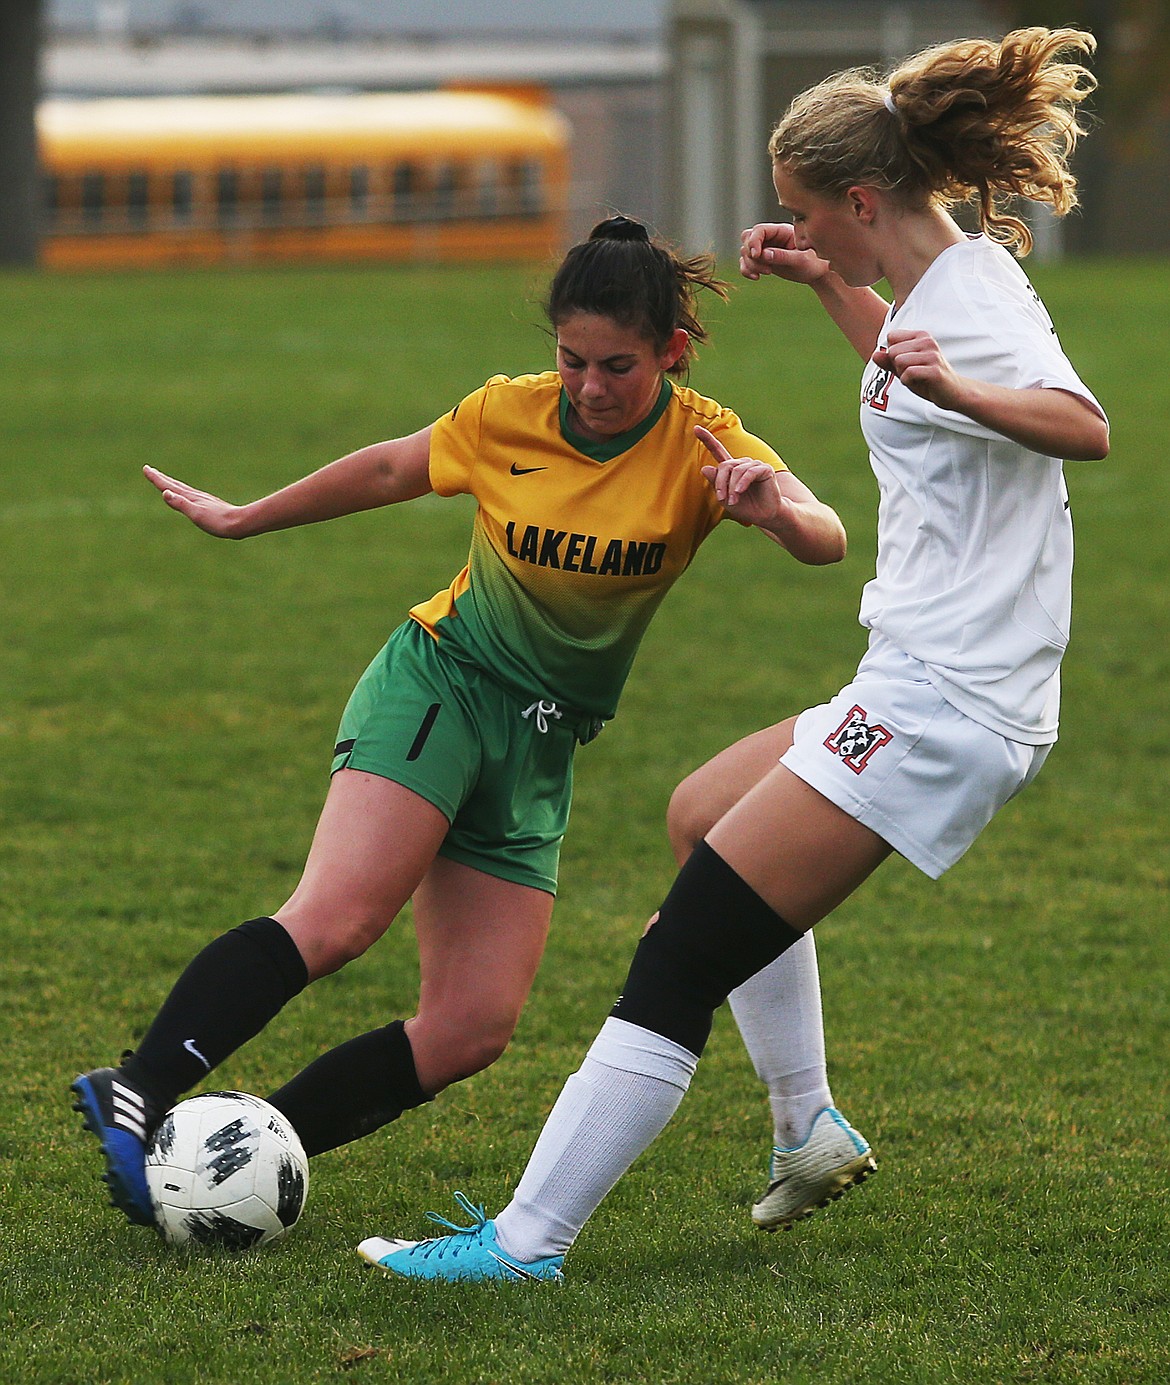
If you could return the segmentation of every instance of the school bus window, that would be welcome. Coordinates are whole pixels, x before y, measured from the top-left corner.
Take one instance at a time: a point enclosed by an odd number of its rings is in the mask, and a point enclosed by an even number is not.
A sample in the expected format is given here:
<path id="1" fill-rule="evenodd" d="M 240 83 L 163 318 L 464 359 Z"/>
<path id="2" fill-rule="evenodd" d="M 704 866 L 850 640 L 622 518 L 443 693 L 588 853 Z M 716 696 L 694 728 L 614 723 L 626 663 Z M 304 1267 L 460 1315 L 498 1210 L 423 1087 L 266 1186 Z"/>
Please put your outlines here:
<path id="1" fill-rule="evenodd" d="M 313 223 L 322 223 L 325 217 L 326 191 L 326 176 L 324 166 L 314 165 L 305 168 L 303 176 L 306 219 Z"/>
<path id="2" fill-rule="evenodd" d="M 238 220 L 239 200 L 239 176 L 237 170 L 231 167 L 218 169 L 216 177 L 216 199 L 218 220 L 222 224 L 233 224 Z"/>
<path id="3" fill-rule="evenodd" d="M 60 212 L 61 194 L 61 181 L 59 177 L 51 175 L 42 177 L 42 209 L 45 228 L 51 230 L 56 229 Z"/>
<path id="4" fill-rule="evenodd" d="M 266 167 L 261 171 L 260 182 L 261 216 L 266 223 L 272 224 L 280 222 L 283 218 L 283 170 L 279 167 Z"/>
<path id="5" fill-rule="evenodd" d="M 57 180 L 57 220 L 63 231 L 71 234 L 76 232 L 79 228 L 81 197 L 81 181 L 78 175 L 61 175 Z"/>
<path id="6" fill-rule="evenodd" d="M 147 226 L 149 207 L 149 174 L 143 170 L 133 170 L 128 174 L 126 186 L 126 208 L 127 220 L 133 229 L 142 230 Z"/>
<path id="7" fill-rule="evenodd" d="M 349 170 L 336 162 L 324 166 L 324 183 L 325 219 L 331 224 L 344 222 L 350 219 L 349 206 L 350 183 Z"/>
<path id="8" fill-rule="evenodd" d="M 81 188 L 81 202 L 83 219 L 86 224 L 93 226 L 101 222 L 105 204 L 105 175 L 100 172 L 87 172 L 82 175 Z"/>
<path id="9" fill-rule="evenodd" d="M 522 161 L 514 165 L 514 181 L 517 198 L 517 209 L 522 216 L 532 216 L 540 214 L 543 208 L 542 183 L 542 167 L 537 161 Z"/>
<path id="10" fill-rule="evenodd" d="M 409 218 L 415 210 L 417 179 L 415 167 L 407 163 L 401 163 L 394 166 L 391 180 L 393 204 L 393 217 L 397 220 L 404 220 Z"/>
<path id="11" fill-rule="evenodd" d="M 434 179 L 434 216 L 445 219 L 452 217 L 455 211 L 457 176 L 455 166 L 451 164 L 443 164 L 436 167 Z"/>
<path id="12" fill-rule="evenodd" d="M 500 214 L 500 181 L 498 164 L 491 160 L 482 160 L 475 168 L 475 190 L 476 210 L 479 215 L 494 218 Z"/>
<path id="13" fill-rule="evenodd" d="M 194 175 L 191 171 L 181 170 L 174 173 L 171 182 L 171 202 L 174 221 L 180 224 L 188 224 L 192 220 L 194 201 Z"/>
<path id="14" fill-rule="evenodd" d="M 365 219 L 369 213 L 370 185 L 370 171 L 368 165 L 350 167 L 348 182 L 349 205 L 351 215 L 356 218 Z"/>

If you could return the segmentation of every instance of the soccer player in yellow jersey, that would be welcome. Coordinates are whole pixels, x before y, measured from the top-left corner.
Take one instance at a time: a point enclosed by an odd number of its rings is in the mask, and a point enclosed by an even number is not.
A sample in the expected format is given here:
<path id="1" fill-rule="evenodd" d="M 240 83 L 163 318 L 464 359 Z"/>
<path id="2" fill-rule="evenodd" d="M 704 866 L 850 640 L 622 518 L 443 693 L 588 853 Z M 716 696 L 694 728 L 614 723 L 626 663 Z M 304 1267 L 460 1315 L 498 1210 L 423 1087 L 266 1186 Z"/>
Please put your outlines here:
<path id="1" fill-rule="evenodd" d="M 553 279 L 545 309 L 557 340 L 557 370 L 513 379 L 495 377 L 437 422 L 412 435 L 366 447 L 255 503 L 235 506 L 148 467 L 147 476 L 170 506 L 214 537 L 242 538 L 434 494 L 472 494 L 477 502 L 468 563 L 447 589 L 415 607 L 359 681 L 341 718 L 329 791 L 300 883 L 274 915 L 248 921 L 207 945 L 182 974 L 135 1052 L 75 1080 L 76 1106 L 102 1146 L 113 1204 L 142 1225 L 153 1221 L 144 1175 L 144 1146 L 167 1108 L 267 1023 L 304 986 L 367 951 L 412 897 L 422 973 L 416 1014 L 350 1040 L 319 1058 L 269 1099 L 289 1117 L 310 1156 L 365 1135 L 496 1060 L 513 1033 L 546 943 L 570 798 L 573 752 L 613 715 L 642 634 L 666 592 L 726 514 L 760 528 L 802 563 L 836 562 L 846 547 L 841 523 L 732 412 L 675 382 L 705 334 L 696 314 L 697 289 L 723 290 L 708 258 L 686 259 L 650 239 L 642 225 L 618 216 L 570 251 Z M 820 1021 L 814 962 L 808 1024 L 818 1036 Z"/>

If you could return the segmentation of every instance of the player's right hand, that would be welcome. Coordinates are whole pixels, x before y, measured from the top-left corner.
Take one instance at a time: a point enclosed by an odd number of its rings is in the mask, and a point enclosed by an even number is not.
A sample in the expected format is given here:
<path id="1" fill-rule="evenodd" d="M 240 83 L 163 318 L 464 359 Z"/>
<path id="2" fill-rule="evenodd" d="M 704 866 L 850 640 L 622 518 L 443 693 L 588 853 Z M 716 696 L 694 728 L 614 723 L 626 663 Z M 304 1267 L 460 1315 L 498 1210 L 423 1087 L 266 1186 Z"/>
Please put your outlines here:
<path id="1" fill-rule="evenodd" d="M 820 258 L 812 249 L 796 249 L 795 244 L 795 232 L 791 223 L 760 223 L 741 232 L 740 271 L 744 278 L 757 281 L 762 275 L 773 275 L 793 282 L 811 284 L 820 279 L 830 268 L 829 261 Z"/>
<path id="2" fill-rule="evenodd" d="M 242 537 L 236 521 L 241 509 L 209 493 L 203 492 L 150 466 L 144 466 L 144 475 L 160 492 L 166 504 L 186 517 L 199 528 L 212 536 L 226 538 Z"/>

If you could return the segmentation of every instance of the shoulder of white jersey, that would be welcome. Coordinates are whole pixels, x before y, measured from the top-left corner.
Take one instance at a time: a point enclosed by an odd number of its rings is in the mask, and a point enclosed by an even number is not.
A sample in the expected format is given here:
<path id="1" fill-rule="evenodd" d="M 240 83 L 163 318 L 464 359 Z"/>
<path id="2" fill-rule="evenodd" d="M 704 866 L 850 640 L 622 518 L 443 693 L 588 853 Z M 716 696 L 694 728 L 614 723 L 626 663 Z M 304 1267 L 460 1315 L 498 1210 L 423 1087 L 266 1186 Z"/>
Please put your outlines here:
<path id="1" fill-rule="evenodd" d="M 1039 312 L 1044 318 L 1048 317 L 1047 310 L 1019 260 L 1004 246 L 985 237 L 980 237 L 972 243 L 973 252 L 969 262 L 969 276 L 984 287 L 989 295 L 1002 299 L 1003 295 Z"/>
<path id="2" fill-rule="evenodd" d="M 1013 321 L 1028 331 L 1039 331 L 1046 335 L 1056 335 L 1048 310 L 1015 256 L 1003 246 L 985 236 L 972 237 L 946 256 L 941 275 L 924 285 L 925 297 L 913 298 L 914 309 L 926 312 L 929 328 L 945 350 L 953 336 L 966 337 L 972 328 L 985 332 L 1005 331 Z M 914 312 L 908 299 L 905 323 L 900 314 L 888 325 L 913 325 Z M 940 319 L 939 305 L 950 303 L 949 313 Z M 954 314 L 954 307 L 961 305 L 966 313 Z"/>

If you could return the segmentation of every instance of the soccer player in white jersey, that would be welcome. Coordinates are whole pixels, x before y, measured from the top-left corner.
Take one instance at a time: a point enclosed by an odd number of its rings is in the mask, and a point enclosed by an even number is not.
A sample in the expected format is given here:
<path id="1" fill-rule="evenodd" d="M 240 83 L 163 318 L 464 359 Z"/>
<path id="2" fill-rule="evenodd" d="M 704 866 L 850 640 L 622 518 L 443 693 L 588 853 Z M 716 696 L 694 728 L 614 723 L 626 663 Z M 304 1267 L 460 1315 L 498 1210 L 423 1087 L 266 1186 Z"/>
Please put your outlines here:
<path id="1" fill-rule="evenodd" d="M 1005 194 L 1036 198 L 1064 215 L 1076 202 L 1066 158 L 1080 132 L 1075 110 L 1094 82 L 1077 60 L 1095 45 L 1082 31 L 1034 28 L 936 47 L 906 60 L 882 83 L 869 70 L 838 73 L 797 98 L 770 139 L 777 193 L 792 222 L 759 224 L 742 235 L 741 271 L 750 280 L 773 276 L 810 287 L 863 360 L 860 418 L 879 492 L 877 568 L 860 604 L 869 646 L 855 677 L 834 699 L 737 743 L 685 781 L 671 804 L 671 833 L 683 868 L 635 955 L 623 992 L 580 1069 L 563 1088 L 509 1205 L 492 1221 L 459 1194 L 473 1225 L 421 1243 L 372 1237 L 359 1247 L 363 1257 L 398 1275 L 439 1279 L 559 1279 L 564 1253 L 607 1192 L 668 1121 L 689 1085 L 717 1007 L 738 987 L 735 1017 L 766 1016 L 772 968 L 895 850 L 935 879 L 963 854 L 996 811 L 1035 777 L 1057 736 L 1060 661 L 1068 638 L 1072 543 L 1062 459 L 1100 459 L 1109 451 L 1106 415 L 1064 356 L 1044 307 L 1004 244 L 1026 253 L 1030 233 L 1000 205 Z M 816 1120 L 803 1149 L 850 1139 L 831 1111 Z M 948 209 L 962 199 L 976 202 L 982 234 L 967 236 Z M 885 278 L 892 304 L 870 287 Z M 755 1211 L 766 1222 L 771 1188 Z M 734 503 L 721 473 L 716 493 Z"/>

